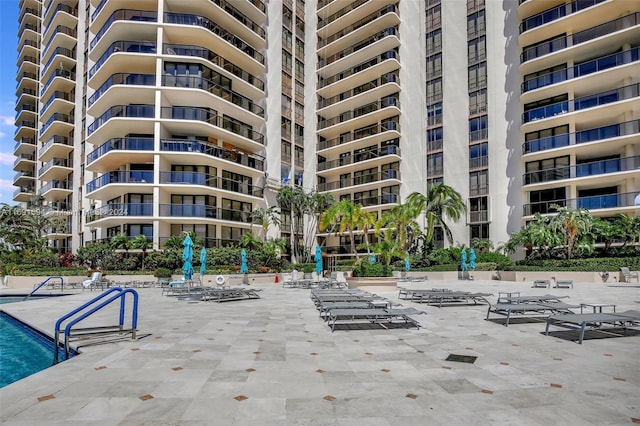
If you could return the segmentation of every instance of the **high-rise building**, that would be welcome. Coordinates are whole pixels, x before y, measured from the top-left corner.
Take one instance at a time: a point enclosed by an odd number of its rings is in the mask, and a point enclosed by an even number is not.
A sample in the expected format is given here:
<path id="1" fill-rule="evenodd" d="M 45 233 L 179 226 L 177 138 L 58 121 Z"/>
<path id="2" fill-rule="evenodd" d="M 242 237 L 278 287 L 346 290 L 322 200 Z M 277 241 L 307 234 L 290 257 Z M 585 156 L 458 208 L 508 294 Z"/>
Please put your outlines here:
<path id="1" fill-rule="evenodd" d="M 639 84 L 640 2 L 632 0 L 500 0 L 306 0 L 21 0 L 16 113 L 15 202 L 30 203 L 33 195 L 41 196 L 50 214 L 68 213 L 65 227 L 47 230 L 51 245 L 65 251 L 119 235 L 145 235 L 156 249 L 170 236 L 193 230 L 209 248 L 237 242 L 244 233 L 261 228 L 249 222 L 253 209 L 275 205 L 278 188 L 292 184 L 358 203 L 379 217 L 413 192 L 423 192 L 440 181 L 456 189 L 467 203 L 468 216 L 452 226 L 455 243 L 468 245 L 474 237 L 501 243 L 536 213 L 550 213 L 552 204 L 589 208 L 597 216 L 610 217 L 617 213 L 640 214 L 635 198 L 640 190 Z M 346 238 L 325 235 L 330 254 L 349 252 Z M 295 231 L 285 213 L 271 236 L 289 237 Z M 436 243 L 445 244 L 442 232 L 436 232 Z"/>

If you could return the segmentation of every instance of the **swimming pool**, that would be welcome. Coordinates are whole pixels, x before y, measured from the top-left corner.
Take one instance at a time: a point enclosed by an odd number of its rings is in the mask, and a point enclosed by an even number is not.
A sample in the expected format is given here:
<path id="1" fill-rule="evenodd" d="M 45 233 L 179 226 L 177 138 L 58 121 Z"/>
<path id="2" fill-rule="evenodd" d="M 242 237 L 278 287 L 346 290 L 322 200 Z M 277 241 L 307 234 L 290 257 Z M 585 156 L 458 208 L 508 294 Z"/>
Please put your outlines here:
<path id="1" fill-rule="evenodd" d="M 8 314 L 0 310 L 0 388 L 43 370 L 53 365 L 54 345 L 52 339 Z M 0 303 L 6 303 L 22 301 L 23 296 L 13 298 L 1 297 Z M 71 352 L 70 357 L 75 354 Z"/>

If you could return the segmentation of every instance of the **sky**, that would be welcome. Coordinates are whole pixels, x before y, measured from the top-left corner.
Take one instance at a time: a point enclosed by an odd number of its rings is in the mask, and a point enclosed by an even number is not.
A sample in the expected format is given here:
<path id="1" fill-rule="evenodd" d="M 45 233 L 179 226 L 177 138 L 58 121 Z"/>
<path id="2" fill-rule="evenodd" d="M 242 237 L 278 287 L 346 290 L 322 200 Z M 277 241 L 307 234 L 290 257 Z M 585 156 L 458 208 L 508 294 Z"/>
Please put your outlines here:
<path id="1" fill-rule="evenodd" d="M 14 157 L 13 153 L 15 142 L 13 138 L 15 130 L 15 104 L 16 100 L 15 93 L 16 83 L 15 79 L 16 75 L 18 18 L 19 11 L 18 6 L 18 0 L 0 0 L 0 203 L 17 204 L 12 201 L 14 189 L 13 184 L 13 177 L 15 173 L 13 169 Z"/>

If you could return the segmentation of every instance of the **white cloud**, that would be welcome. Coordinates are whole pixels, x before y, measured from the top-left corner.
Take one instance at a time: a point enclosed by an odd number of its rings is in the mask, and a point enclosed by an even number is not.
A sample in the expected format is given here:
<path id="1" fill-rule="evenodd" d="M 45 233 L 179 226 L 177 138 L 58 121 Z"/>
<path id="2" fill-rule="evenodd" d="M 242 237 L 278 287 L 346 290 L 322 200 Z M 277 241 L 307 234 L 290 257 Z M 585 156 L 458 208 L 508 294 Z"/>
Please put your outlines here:
<path id="1" fill-rule="evenodd" d="M 15 204 L 12 200 L 12 195 L 15 188 L 11 180 L 5 179 L 0 179 L 0 203 Z"/>
<path id="2" fill-rule="evenodd" d="M 0 123 L 4 125 L 10 126 L 14 126 L 15 124 L 15 118 L 12 116 L 0 116 Z"/>
<path id="3" fill-rule="evenodd" d="M 13 154 L 4 152 L 0 152 L 0 165 L 10 165 L 12 166 L 15 160 L 15 156 Z"/>

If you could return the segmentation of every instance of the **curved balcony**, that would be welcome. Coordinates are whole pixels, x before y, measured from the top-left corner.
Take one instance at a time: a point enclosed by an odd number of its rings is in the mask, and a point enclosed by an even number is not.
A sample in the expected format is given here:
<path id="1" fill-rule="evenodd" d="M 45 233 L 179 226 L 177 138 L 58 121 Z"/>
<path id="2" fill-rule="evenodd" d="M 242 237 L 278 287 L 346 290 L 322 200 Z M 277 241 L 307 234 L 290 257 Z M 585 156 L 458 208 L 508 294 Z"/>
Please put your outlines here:
<path id="1" fill-rule="evenodd" d="M 587 129 L 571 133 L 565 133 L 548 137 L 527 141 L 522 146 L 523 154 L 528 154 L 560 148 L 578 144 L 604 141 L 616 138 L 621 138 L 618 144 L 614 145 L 608 145 L 612 142 L 607 142 L 608 146 L 616 150 L 629 143 L 627 136 L 640 136 L 640 120 L 635 120 L 622 123 L 614 124 Z"/>
<path id="2" fill-rule="evenodd" d="M 97 130 L 108 121 L 113 118 L 149 118 L 153 119 L 155 116 L 155 105 L 114 105 L 99 117 L 94 120 L 92 124 L 87 127 L 87 135 L 89 136 Z"/>
<path id="3" fill-rule="evenodd" d="M 17 171 L 14 175 L 13 182 L 13 186 L 24 187 L 33 187 L 35 184 L 35 174 L 33 170 L 26 170 L 22 171 Z"/>
<path id="4" fill-rule="evenodd" d="M 33 72 L 24 72 L 22 73 L 17 75 L 16 78 L 17 81 L 16 88 L 18 88 L 25 85 L 33 85 L 37 84 L 37 74 Z"/>
<path id="5" fill-rule="evenodd" d="M 177 217 L 200 218 L 216 219 L 221 218 L 220 209 L 215 206 L 207 205 L 181 204 L 160 204 L 159 207 L 161 217 Z"/>
<path id="6" fill-rule="evenodd" d="M 74 117 L 67 114 L 59 113 L 53 113 L 49 119 L 44 123 L 39 132 L 40 138 L 46 140 L 50 137 L 54 135 L 67 135 L 73 130 L 74 126 Z"/>
<path id="7" fill-rule="evenodd" d="M 134 55 L 126 55 L 127 64 L 131 67 L 133 61 L 137 64 L 148 60 L 148 57 L 155 56 L 157 52 L 156 47 L 156 43 L 152 41 L 116 41 L 111 44 L 91 68 L 88 75 L 89 79 L 93 77 L 109 59 L 113 54 L 136 54 Z"/>
<path id="8" fill-rule="evenodd" d="M 237 181 L 203 173 L 197 172 L 190 172 L 178 171 L 164 172 L 160 171 L 160 184 L 183 185 L 193 185 L 188 191 L 197 191 L 200 186 L 199 193 L 209 193 L 208 188 L 223 190 L 253 197 L 262 197 L 263 191 L 261 187 L 245 182 Z"/>
<path id="9" fill-rule="evenodd" d="M 192 27 L 195 26 L 204 28 L 237 49 L 249 56 L 263 66 L 265 65 L 264 56 L 253 47 L 237 36 L 221 27 L 216 23 L 205 17 L 198 15 L 164 12 L 164 20 L 165 24 L 173 24 Z M 169 27 L 164 30 L 170 31 Z"/>
<path id="10" fill-rule="evenodd" d="M 15 94 L 17 98 L 18 98 L 16 103 L 33 102 L 37 100 L 37 92 L 34 88 L 24 87 L 26 88 L 21 88 L 17 90 Z"/>
<path id="11" fill-rule="evenodd" d="M 149 86 L 156 86 L 156 79 L 155 74 L 119 73 L 112 75 L 98 88 L 94 92 L 88 99 L 88 106 L 87 113 L 97 115 L 94 111 L 102 111 L 107 107 L 121 102 L 127 100 L 134 100 L 138 103 L 151 104 L 155 101 L 155 92 L 148 90 Z"/>
<path id="12" fill-rule="evenodd" d="M 250 154 L 237 150 L 224 148 L 214 144 L 197 140 L 171 139 L 161 139 L 160 144 L 160 148 L 161 152 L 174 153 L 197 153 L 227 161 L 235 165 L 239 165 L 250 168 L 256 171 L 264 172 L 264 157 L 254 154 Z M 236 168 L 237 171 L 246 172 L 245 168 Z M 231 170 L 235 168 L 226 166 L 225 170 Z M 204 164 L 210 164 L 210 159 L 207 159 Z"/>
<path id="13" fill-rule="evenodd" d="M 94 222 L 99 220 L 113 218 L 124 219 L 128 222 L 133 221 L 138 217 L 142 217 L 147 218 L 153 216 L 153 209 L 154 205 L 150 203 L 107 203 L 109 204 L 89 210 L 85 215 L 85 219 L 87 223 Z"/>
<path id="14" fill-rule="evenodd" d="M 586 109 L 598 107 L 609 104 L 636 98 L 640 95 L 640 83 L 619 88 L 586 96 L 578 97 L 573 100 L 560 102 L 526 111 L 522 117 L 523 123 L 526 123 Z"/>
<path id="15" fill-rule="evenodd" d="M 239 136 L 242 138 L 247 139 L 260 145 L 264 145 L 264 135 L 258 132 L 253 130 L 252 126 L 246 124 L 232 118 L 225 116 L 220 116 L 217 111 L 209 108 L 187 107 L 173 106 L 175 107 L 161 107 L 161 118 L 172 120 L 190 120 L 203 122 L 224 130 L 233 135 Z M 250 149 L 254 147 L 246 147 Z"/>
<path id="16" fill-rule="evenodd" d="M 562 82 L 578 78 L 617 67 L 636 62 L 640 59 L 640 48 L 637 47 L 632 49 L 614 54 L 598 58 L 572 67 L 541 75 L 525 81 L 522 85 L 522 93 L 524 93 Z"/>
<path id="17" fill-rule="evenodd" d="M 151 137 L 126 137 L 122 138 L 114 138 L 107 141 L 86 155 L 86 170 L 90 171 L 105 172 L 119 167 L 119 165 L 127 163 L 153 162 L 154 139 Z M 100 160 L 99 164 L 95 162 Z"/>
<path id="18" fill-rule="evenodd" d="M 588 177 L 626 172 L 635 172 L 640 166 L 640 156 L 626 157 L 602 160 L 574 165 L 529 172 L 523 175 L 523 181 L 525 185 L 530 185 L 561 180 L 579 178 L 583 179 Z"/>
<path id="19" fill-rule="evenodd" d="M 346 144 L 349 144 L 349 150 L 352 147 L 357 148 L 361 145 L 369 145 L 374 142 L 380 142 L 389 138 L 400 137 L 400 125 L 395 121 L 391 120 L 389 121 L 363 127 L 352 132 L 343 134 L 337 137 L 326 140 L 322 140 L 317 143 L 317 151 L 321 151 Z"/>
<path id="20" fill-rule="evenodd" d="M 162 87 L 168 87 L 187 88 L 200 89 L 208 92 L 214 95 L 258 116 L 264 118 L 264 109 L 260 106 L 256 104 L 250 99 L 204 78 L 195 76 L 186 76 L 162 75 Z"/>
<path id="21" fill-rule="evenodd" d="M 45 162 L 57 157 L 60 158 L 67 158 L 69 153 L 73 150 L 73 140 L 67 137 L 55 135 L 42 145 L 38 153 L 38 160 Z"/>
<path id="22" fill-rule="evenodd" d="M 237 21 L 241 24 L 259 37 L 264 41 L 266 38 L 266 33 L 262 27 L 232 5 L 234 2 L 226 0 L 209 0 L 230 15 Z M 260 2 L 255 2 L 256 5 L 260 5 L 265 6 Z M 245 33 L 241 28 L 237 30 Z"/>
<path id="23" fill-rule="evenodd" d="M 14 146 L 14 150 L 13 154 L 17 156 L 18 155 L 23 153 L 28 154 L 34 154 L 36 146 L 35 138 L 23 137 L 18 139 Z"/>
<path id="24" fill-rule="evenodd" d="M 19 104 L 17 108 L 16 113 L 14 119 L 19 122 L 26 121 L 26 122 L 34 120 L 37 113 L 37 107 L 33 104 Z"/>
<path id="25" fill-rule="evenodd" d="M 390 180 L 400 180 L 400 172 L 394 169 L 390 169 L 382 172 L 378 172 L 346 179 L 318 184 L 318 191 L 322 192 L 343 189 L 355 186 L 363 186 L 367 185 L 372 186 L 378 186 L 379 182 Z"/>
<path id="26" fill-rule="evenodd" d="M 373 55 L 364 53 L 363 55 L 357 55 L 355 54 L 374 44 L 379 44 L 381 52 L 390 50 L 398 46 L 399 39 L 397 37 L 398 30 L 394 27 L 389 27 L 372 35 L 367 38 L 356 43 L 340 51 L 325 58 L 319 59 L 317 65 L 319 72 L 326 75 L 331 71 L 321 70 L 344 58 L 353 56 L 349 62 L 361 62 L 373 56 L 377 56 L 377 53 Z"/>
<path id="27" fill-rule="evenodd" d="M 73 161 L 69 159 L 63 158 L 53 158 L 46 162 L 38 171 L 38 179 L 45 181 L 60 180 L 64 180 L 69 174 L 73 172 Z"/>
<path id="28" fill-rule="evenodd" d="M 51 94 L 55 91 L 59 91 L 70 92 L 75 85 L 75 81 L 76 75 L 72 72 L 59 69 L 55 69 L 54 71 L 47 81 L 43 86 L 40 92 L 40 96 L 44 99 L 48 99 Z"/>
<path id="29" fill-rule="evenodd" d="M 51 6 L 56 3 L 51 2 L 44 8 L 42 16 L 43 22 L 43 27 L 50 27 L 54 17 L 60 12 L 64 12 L 65 14 L 69 15 L 74 18 L 77 17 L 77 8 L 74 8 L 66 4 L 59 2 L 53 9 Z"/>
<path id="30" fill-rule="evenodd" d="M 163 46 L 163 54 L 168 55 L 184 56 L 201 58 L 215 65 L 221 69 L 237 77 L 264 92 L 265 86 L 263 81 L 251 74 L 241 67 L 238 66 L 214 52 L 202 47 L 194 45 L 175 44 L 165 43 Z"/>
<path id="31" fill-rule="evenodd" d="M 327 119 L 318 121 L 317 126 L 317 130 L 325 129 L 333 126 L 342 125 L 350 121 L 366 115 L 376 113 L 374 112 L 390 108 L 394 108 L 393 115 L 398 114 L 400 105 L 399 97 L 395 96 L 389 96 L 379 100 L 359 107 L 353 110 L 344 112 L 337 116 Z"/>
<path id="32" fill-rule="evenodd" d="M 572 47 L 609 35 L 638 26 L 640 19 L 640 12 L 636 12 L 575 33 L 567 36 L 560 36 L 524 47 L 521 56 L 521 63 L 523 63 Z M 607 44 L 611 44 L 610 40 Z"/>
<path id="33" fill-rule="evenodd" d="M 13 166 L 13 170 L 18 171 L 30 171 L 34 169 L 35 165 L 35 154 L 20 154 L 16 156 Z"/>
<path id="34" fill-rule="evenodd" d="M 35 122 L 30 120 L 22 120 L 15 123 L 16 127 L 14 134 L 14 139 L 24 137 L 32 137 L 36 132 L 36 126 L 37 126 Z"/>
<path id="35" fill-rule="evenodd" d="M 90 43 L 90 49 L 93 50 L 98 42 L 101 40 L 104 35 L 110 28 L 113 23 L 117 21 L 147 22 L 157 22 L 157 11 L 152 11 L 128 9 L 119 9 L 114 11 L 97 32 Z"/>
<path id="36" fill-rule="evenodd" d="M 531 30 L 540 26 L 548 24 L 564 17 L 578 12 L 603 2 L 604 0 L 574 0 L 569 3 L 564 3 L 550 8 L 524 19 L 520 25 L 520 33 L 521 33 Z"/>
<path id="37" fill-rule="evenodd" d="M 77 33 L 75 29 L 62 25 L 58 25 L 54 30 L 51 38 L 42 51 L 43 53 L 43 57 L 49 57 L 50 52 L 48 51 L 49 47 L 55 44 L 57 47 L 61 47 L 69 49 L 73 49 L 77 42 Z"/>
<path id="38" fill-rule="evenodd" d="M 35 188 L 32 186 L 21 186 L 14 190 L 13 197 L 13 201 L 18 202 L 29 202 L 35 194 Z"/>
<path id="39" fill-rule="evenodd" d="M 638 194 L 634 192 L 632 193 L 622 193 L 566 199 L 548 201 L 526 204 L 523 207 L 524 216 L 531 216 L 537 213 L 544 214 L 554 213 L 558 211 L 550 206 L 556 204 L 561 207 L 569 207 L 573 209 L 585 208 L 591 211 L 595 210 L 610 209 L 619 209 L 630 208 L 635 209 L 638 207 L 635 203 L 635 198 Z"/>
<path id="40" fill-rule="evenodd" d="M 364 4 L 371 2 L 371 0 L 357 0 L 341 8 L 340 7 L 344 3 L 334 3 L 333 7 L 325 9 L 319 16 L 326 16 L 325 18 L 320 17 L 317 26 L 317 31 L 332 23 L 343 16 L 347 15 L 348 13 Z M 320 0 L 317 6 L 317 10 L 320 11 L 335 0 Z"/>
<path id="41" fill-rule="evenodd" d="M 374 96 L 378 99 L 383 96 L 388 96 L 398 92 L 400 88 L 399 85 L 399 72 L 397 71 L 387 73 L 377 78 L 334 96 L 318 101 L 316 107 L 320 114 L 331 114 L 331 111 L 322 111 L 323 109 L 328 108 L 335 104 L 340 103 L 344 105 L 348 105 L 356 102 L 361 104 L 365 102 L 364 95 L 384 86 L 387 85 L 386 90 L 376 90 Z M 351 102 L 347 101 L 357 96 L 359 98 Z"/>
<path id="42" fill-rule="evenodd" d="M 50 182 L 38 189 L 38 195 L 42 196 L 47 201 L 52 201 L 59 200 L 65 198 L 70 194 L 73 193 L 73 186 L 72 182 L 64 180 L 55 180 Z"/>
<path id="43" fill-rule="evenodd" d="M 50 106 L 56 101 L 56 106 L 55 111 L 60 112 L 69 113 L 73 109 L 75 105 L 69 93 L 60 91 L 54 91 L 51 95 L 46 101 L 43 106 L 40 113 L 41 119 L 47 115 L 47 111 Z"/>
<path id="44" fill-rule="evenodd" d="M 317 171 L 321 172 L 365 162 L 367 162 L 367 167 L 381 164 L 389 161 L 386 157 L 391 155 L 400 156 L 400 148 L 395 145 L 389 145 L 379 148 L 370 149 L 355 152 L 351 155 L 344 156 L 338 159 L 319 163 L 317 165 Z"/>
<path id="45" fill-rule="evenodd" d="M 399 194 L 390 193 L 388 194 L 384 194 L 380 196 L 360 198 L 354 198 L 353 201 L 354 203 L 366 208 L 367 207 L 377 206 L 389 204 L 400 204 L 400 198 Z"/>
<path id="46" fill-rule="evenodd" d="M 136 188 L 136 190 L 142 190 L 143 186 L 148 186 L 150 191 L 150 188 L 153 183 L 153 171 L 144 171 L 131 170 L 127 171 L 113 171 L 102 175 L 86 184 L 86 193 L 87 195 L 114 184 L 118 185 L 123 184 L 130 185 Z M 123 188 L 115 188 L 116 191 L 121 192 Z M 107 197 L 111 195 L 112 194 L 108 194 Z"/>

